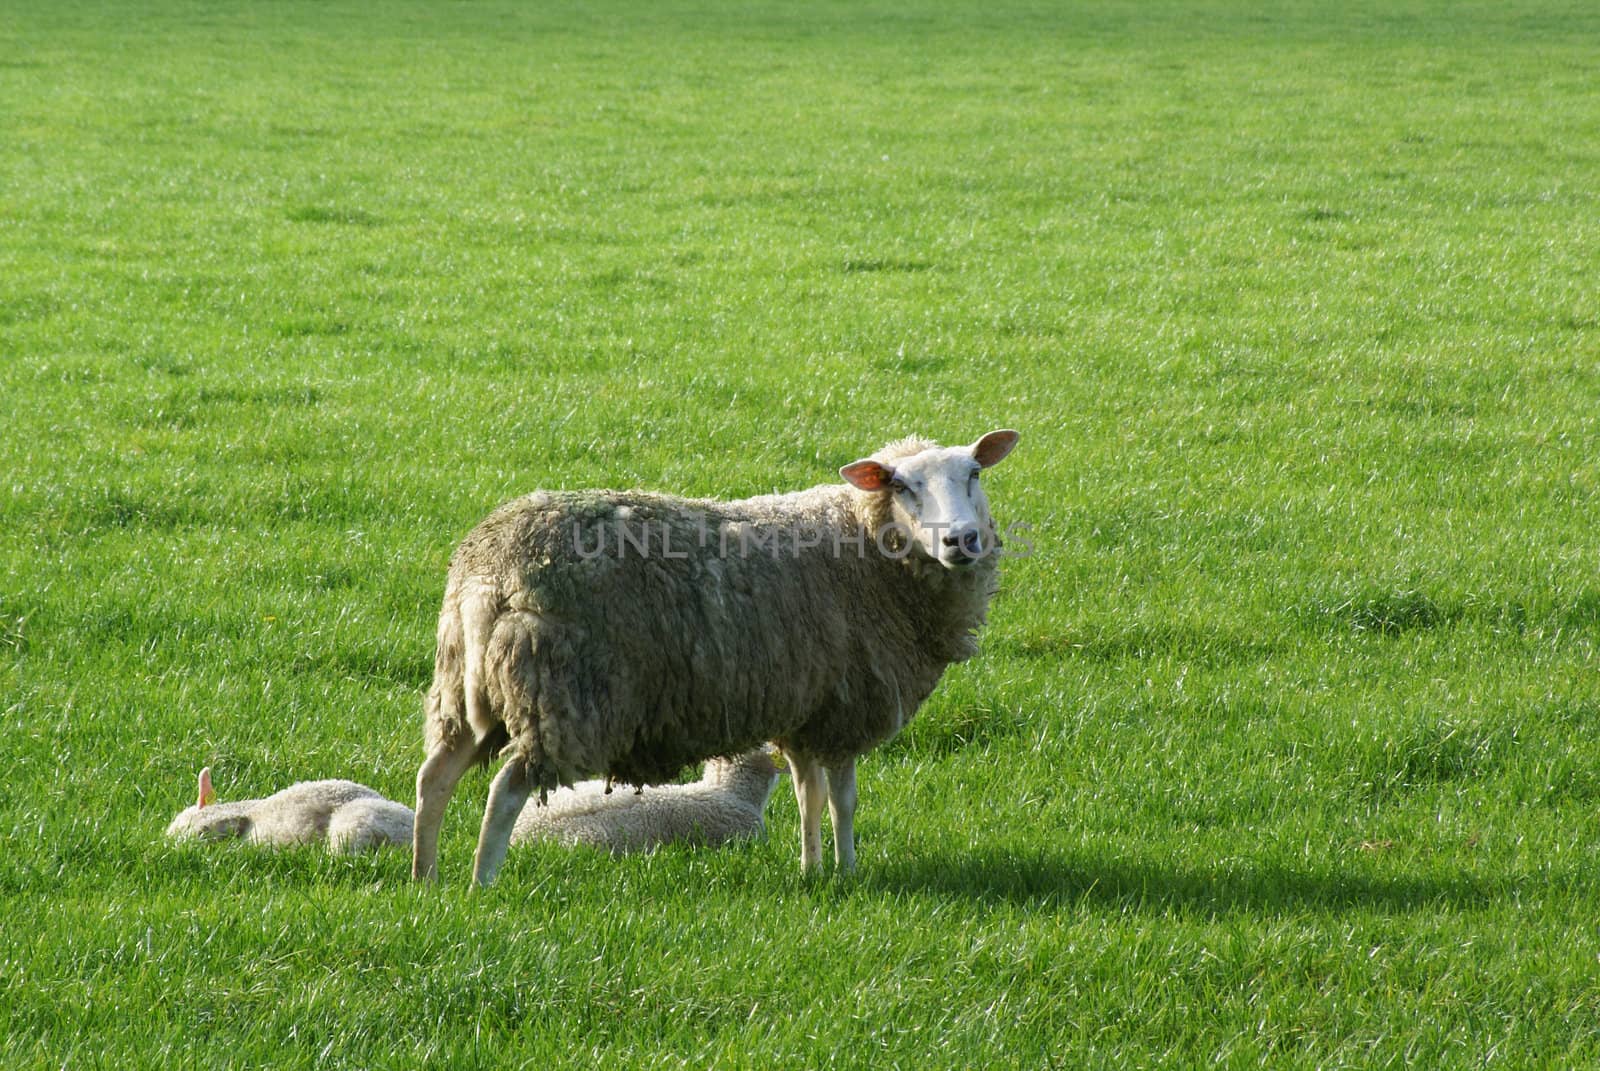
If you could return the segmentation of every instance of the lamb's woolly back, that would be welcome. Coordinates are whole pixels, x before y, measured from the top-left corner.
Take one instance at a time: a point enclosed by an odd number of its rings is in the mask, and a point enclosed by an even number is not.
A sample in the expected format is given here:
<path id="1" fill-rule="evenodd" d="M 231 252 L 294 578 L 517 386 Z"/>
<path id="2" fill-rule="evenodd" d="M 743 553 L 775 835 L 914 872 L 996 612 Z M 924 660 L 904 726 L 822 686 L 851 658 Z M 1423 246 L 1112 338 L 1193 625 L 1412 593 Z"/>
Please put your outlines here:
<path id="1" fill-rule="evenodd" d="M 535 840 L 598 847 L 619 854 L 653 850 L 668 843 L 688 843 L 715 846 L 740 838 L 759 836 L 764 831 L 763 812 L 780 774 L 776 750 L 762 747 L 731 758 L 709 759 L 702 778 L 695 783 L 645 788 L 640 792 L 620 791 L 607 792 L 604 780 L 585 781 L 549 794 L 546 805 L 526 807 L 519 816 L 511 837 L 513 843 Z"/>

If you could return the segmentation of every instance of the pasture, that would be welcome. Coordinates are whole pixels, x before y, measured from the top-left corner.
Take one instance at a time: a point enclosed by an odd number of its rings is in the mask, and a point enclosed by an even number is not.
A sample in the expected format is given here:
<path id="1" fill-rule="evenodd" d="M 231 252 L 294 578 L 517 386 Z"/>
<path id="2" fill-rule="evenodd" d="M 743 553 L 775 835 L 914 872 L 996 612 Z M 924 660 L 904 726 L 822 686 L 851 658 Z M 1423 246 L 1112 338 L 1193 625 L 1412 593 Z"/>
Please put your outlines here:
<path id="1" fill-rule="evenodd" d="M 1600 1062 L 1600 421 L 1600 9 L 1584 3 L 1035 2 L 278 3 L 0 1 L 0 989 L 4 1067 L 1226 1067 L 1575 1066 Z M 978 659 L 953 669 L 906 732 L 861 762 L 858 874 L 802 880 L 788 783 L 775 794 L 763 843 L 629 859 L 525 846 L 486 892 L 465 886 L 488 777 L 469 774 L 445 820 L 439 888 L 413 888 L 407 858 L 168 845 L 161 834 L 209 763 L 223 799 L 264 795 L 304 777 L 351 777 L 410 802 L 444 568 L 457 539 L 498 502 L 533 489 L 615 486 L 734 497 L 834 480 L 836 468 L 910 431 L 962 443 L 995 426 L 1021 429 L 1022 445 L 986 482 L 999 521 L 1031 524 L 1033 554 L 1009 561 Z"/>

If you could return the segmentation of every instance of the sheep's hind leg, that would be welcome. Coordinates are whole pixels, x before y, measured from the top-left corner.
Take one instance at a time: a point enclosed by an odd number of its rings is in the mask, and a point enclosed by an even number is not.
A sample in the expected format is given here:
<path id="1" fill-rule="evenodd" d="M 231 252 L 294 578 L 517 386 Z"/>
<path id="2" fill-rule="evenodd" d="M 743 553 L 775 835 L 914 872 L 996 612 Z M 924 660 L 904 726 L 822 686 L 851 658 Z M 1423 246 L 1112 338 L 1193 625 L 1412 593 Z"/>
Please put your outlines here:
<path id="1" fill-rule="evenodd" d="M 854 869 L 856 860 L 854 843 L 853 822 L 857 799 L 855 761 L 851 759 L 845 763 L 827 768 L 827 784 L 830 815 L 834 836 L 834 844 L 836 864 L 839 871 L 846 872 Z"/>
<path id="2" fill-rule="evenodd" d="M 482 825 L 474 866 L 474 883 L 485 887 L 493 881 L 506 856 L 511 835 L 517 819 L 530 795 L 533 785 L 526 762 L 514 757 L 506 763 L 492 783 Z"/>
<path id="3" fill-rule="evenodd" d="M 462 775 L 480 756 L 480 746 L 469 736 L 461 736 L 450 742 L 437 745 L 420 767 L 417 777 L 417 801 L 413 832 L 413 880 L 434 880 L 436 875 L 438 837 L 445 809 Z"/>
<path id="4" fill-rule="evenodd" d="M 793 780 L 793 787 L 800 814 L 801 848 L 801 866 L 803 871 L 813 871 L 821 865 L 821 817 L 824 795 L 824 775 L 822 767 L 812 758 L 786 752 Z"/>

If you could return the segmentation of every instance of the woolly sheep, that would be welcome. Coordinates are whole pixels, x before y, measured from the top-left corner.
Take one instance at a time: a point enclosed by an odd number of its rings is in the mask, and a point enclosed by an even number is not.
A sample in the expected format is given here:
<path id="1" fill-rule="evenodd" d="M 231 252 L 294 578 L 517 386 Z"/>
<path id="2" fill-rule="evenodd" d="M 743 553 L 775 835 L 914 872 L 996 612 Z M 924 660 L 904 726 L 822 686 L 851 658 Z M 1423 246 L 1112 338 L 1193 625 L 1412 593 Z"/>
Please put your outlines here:
<path id="1" fill-rule="evenodd" d="M 515 822 L 530 794 L 596 775 L 638 785 L 668 782 L 688 764 L 774 740 L 788 757 L 801 817 L 801 866 L 820 866 L 822 800 L 828 798 L 838 868 L 854 867 L 855 759 L 901 730 L 951 664 L 971 656 L 997 580 L 999 539 L 978 476 L 1011 452 L 1019 434 L 1004 429 L 957 448 L 906 438 L 839 470 L 846 483 L 735 501 L 693 500 L 640 492 L 537 492 L 500 506 L 468 534 L 451 557 L 439 621 L 434 679 L 423 706 L 427 755 L 418 772 L 413 877 L 436 877 L 438 832 L 450 797 L 466 768 L 501 754 L 506 760 L 492 781 L 474 863 L 474 882 L 489 884 L 502 864 Z"/>
<path id="2" fill-rule="evenodd" d="M 713 758 L 707 762 L 700 782 L 656 787 L 637 792 L 611 792 L 605 780 L 584 781 L 551 794 L 545 806 L 523 808 L 510 836 L 513 844 L 534 840 L 547 840 L 569 845 L 591 845 L 619 854 L 651 850 L 669 842 L 684 842 L 715 846 L 738 838 L 759 836 L 763 831 L 763 812 L 779 775 L 780 757 L 775 749 L 762 748 L 731 758 Z"/>
<path id="3" fill-rule="evenodd" d="M 412 812 L 407 806 L 388 800 L 367 786 L 344 780 L 303 781 L 265 798 L 217 803 L 208 766 L 200 772 L 198 802 L 177 815 L 167 829 L 168 837 L 212 839 L 244 837 L 254 843 L 279 846 L 326 842 L 334 852 L 351 852 L 392 844 L 407 844 L 412 838 Z"/>

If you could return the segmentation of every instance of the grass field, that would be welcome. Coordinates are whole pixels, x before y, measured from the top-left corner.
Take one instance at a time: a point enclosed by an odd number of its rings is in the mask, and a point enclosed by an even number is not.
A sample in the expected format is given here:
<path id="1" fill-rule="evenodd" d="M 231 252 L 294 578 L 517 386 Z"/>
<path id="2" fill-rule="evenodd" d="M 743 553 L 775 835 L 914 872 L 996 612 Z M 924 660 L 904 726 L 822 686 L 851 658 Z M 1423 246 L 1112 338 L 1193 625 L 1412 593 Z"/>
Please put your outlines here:
<path id="1" fill-rule="evenodd" d="M 5 789 L 0 792 L 0 1066 L 24 1067 L 1223 1067 L 1576 1066 L 1600 1063 L 1600 526 L 1600 95 L 1600 9 L 1589 3 L 1105 3 L 81 3 L 0 1 L 0 674 Z M 912 429 L 953 442 L 1008 425 L 1025 439 L 988 485 L 1001 521 L 1032 524 L 1036 553 L 1011 563 L 979 659 L 954 669 L 903 736 L 863 761 L 858 875 L 801 880 L 793 800 L 781 786 L 761 844 L 626 860 L 522 849 L 488 892 L 465 888 L 487 777 L 469 776 L 446 820 L 440 888 L 411 887 L 408 858 L 169 846 L 161 833 L 209 762 L 224 798 L 263 794 L 305 777 L 352 777 L 409 801 L 444 567 L 456 540 L 496 503 L 537 487 L 636 486 L 727 496 L 806 486 Z"/>

